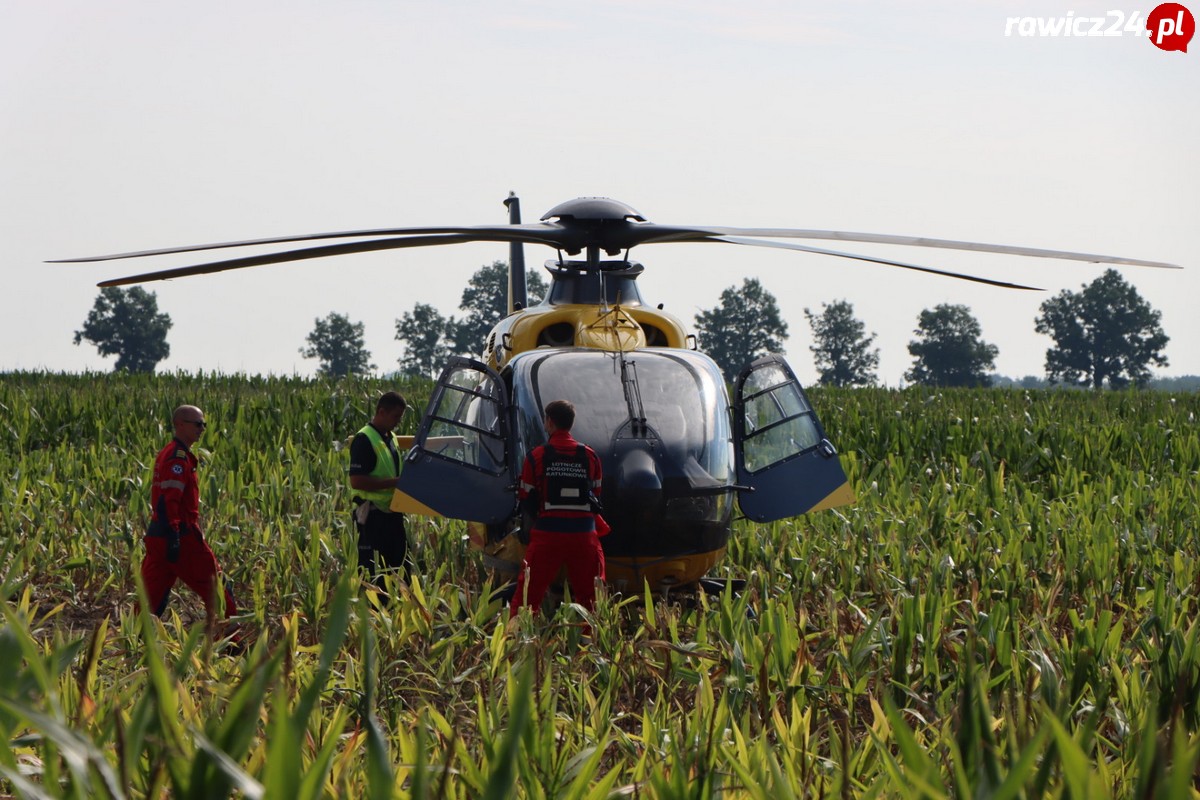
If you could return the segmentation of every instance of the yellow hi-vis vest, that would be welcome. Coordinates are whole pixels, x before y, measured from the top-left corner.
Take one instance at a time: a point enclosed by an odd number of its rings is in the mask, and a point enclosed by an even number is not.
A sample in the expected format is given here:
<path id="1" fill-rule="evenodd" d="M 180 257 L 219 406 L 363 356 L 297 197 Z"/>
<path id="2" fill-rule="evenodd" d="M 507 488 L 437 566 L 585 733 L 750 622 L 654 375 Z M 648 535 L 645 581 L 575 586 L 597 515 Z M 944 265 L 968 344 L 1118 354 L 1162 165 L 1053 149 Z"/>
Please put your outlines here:
<path id="1" fill-rule="evenodd" d="M 392 454 L 380 433 L 372 425 L 367 424 L 358 433 L 366 436 L 370 442 L 376 455 L 376 464 L 369 477 L 396 479 L 399 475 Z M 392 488 L 370 491 L 351 488 L 352 496 L 360 497 L 371 502 L 382 511 L 389 512 L 393 492 Z M 393 433 L 388 433 L 393 445 L 399 453 L 399 448 Z"/>

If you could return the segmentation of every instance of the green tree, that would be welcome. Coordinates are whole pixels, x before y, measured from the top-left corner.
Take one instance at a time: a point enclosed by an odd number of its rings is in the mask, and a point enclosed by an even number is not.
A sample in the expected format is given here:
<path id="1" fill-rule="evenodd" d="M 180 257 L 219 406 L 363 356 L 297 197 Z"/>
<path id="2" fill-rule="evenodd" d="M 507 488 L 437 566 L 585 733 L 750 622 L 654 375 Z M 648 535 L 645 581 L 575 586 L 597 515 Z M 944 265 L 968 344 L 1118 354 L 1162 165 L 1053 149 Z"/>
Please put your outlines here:
<path id="1" fill-rule="evenodd" d="M 842 299 L 831 304 L 822 303 L 822 313 L 816 316 L 806 307 L 804 312 L 813 332 L 815 343 L 810 349 L 819 373 L 819 383 L 823 385 L 842 386 L 862 386 L 876 383 L 879 351 L 870 349 L 877 335 L 865 336 L 865 325 L 853 316 L 853 305 Z"/>
<path id="2" fill-rule="evenodd" d="M 485 339 L 493 327 L 508 313 L 508 262 L 498 260 L 482 267 L 474 273 L 463 292 L 459 308 L 467 313 L 461 320 L 451 320 L 455 350 L 459 353 L 477 353 L 482 351 Z M 539 273 L 529 272 L 526 281 L 529 306 L 540 303 L 547 293 L 547 284 Z"/>
<path id="3" fill-rule="evenodd" d="M 745 366 L 757 358 L 768 353 L 783 353 L 783 342 L 787 336 L 787 325 L 783 320 L 775 297 L 763 287 L 758 279 L 744 279 L 741 289 L 731 286 L 722 292 L 720 305 L 712 309 L 702 311 L 695 316 L 698 344 L 717 364 L 728 379 L 732 379 Z"/>
<path id="4" fill-rule="evenodd" d="M 431 304 L 417 303 L 410 312 L 406 312 L 396 322 L 396 339 L 404 344 L 404 354 L 398 360 L 401 372 L 410 375 L 432 377 L 439 371 L 452 352 L 447 342 L 452 340 L 456 323 L 454 319 L 443 317 Z"/>
<path id="5" fill-rule="evenodd" d="M 325 319 L 315 319 L 315 328 L 306 338 L 308 345 L 299 350 L 303 357 L 319 359 L 318 374 L 336 377 L 367 374 L 376 366 L 369 362 L 370 354 L 364 347 L 364 326 L 362 322 L 352 323 L 347 315 L 331 312 Z"/>
<path id="6" fill-rule="evenodd" d="M 1047 377 L 1052 383 L 1064 383 L 1098 389 L 1106 384 L 1115 389 L 1131 384 L 1144 386 L 1151 377 L 1148 365 L 1166 366 L 1169 362 L 1162 352 L 1169 339 L 1160 326 L 1161 313 L 1153 309 L 1115 269 L 1109 270 L 1077 293 L 1065 290 L 1041 305 L 1041 314 L 1035 321 L 1037 332 L 1051 336 L 1057 345 L 1047 350 L 1045 362 Z"/>
<path id="7" fill-rule="evenodd" d="M 993 370 L 998 348 L 981 340 L 981 325 L 965 305 L 940 304 L 931 309 L 922 310 L 917 329 L 913 330 L 919 339 L 909 342 L 908 351 L 915 357 L 913 368 L 904 375 L 906 379 L 915 383 L 933 386 L 991 386 L 989 371 Z"/>
<path id="8" fill-rule="evenodd" d="M 156 294 L 135 286 L 127 290 L 116 287 L 107 287 L 102 289 L 84 323 L 83 328 L 74 334 L 74 344 L 79 345 L 84 339 L 96 346 L 102 356 L 118 355 L 115 371 L 153 372 L 157 364 L 169 355 L 170 347 L 166 339 L 168 330 L 173 326 L 169 315 L 158 311 Z"/>

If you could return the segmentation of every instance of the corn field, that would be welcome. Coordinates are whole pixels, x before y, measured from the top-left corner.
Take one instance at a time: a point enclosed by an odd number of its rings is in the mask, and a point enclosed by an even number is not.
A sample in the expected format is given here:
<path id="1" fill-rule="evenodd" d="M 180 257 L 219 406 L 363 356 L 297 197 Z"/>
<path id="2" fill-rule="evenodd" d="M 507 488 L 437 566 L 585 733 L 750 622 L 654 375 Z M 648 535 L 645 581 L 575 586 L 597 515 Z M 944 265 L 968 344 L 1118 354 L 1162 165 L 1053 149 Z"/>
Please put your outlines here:
<path id="1" fill-rule="evenodd" d="M 1195 394 L 866 389 L 813 391 L 812 397 L 860 497 L 853 506 L 768 525 L 738 522 L 719 576 L 745 580 L 742 591 L 700 596 L 605 595 L 592 614 L 567 603 L 552 616 L 508 618 L 460 522 L 409 518 L 415 573 L 387 604 L 359 584 L 345 477 L 348 438 L 369 418 L 379 391 L 398 387 L 420 411 L 429 385 L 201 375 L 65 375 L 0 374 L 0 584 L 5 601 L 0 650 L 0 794 L 23 797 L 712 798 L 1200 798 L 1200 397 Z M 251 647 L 235 656 L 205 634 L 203 608 L 194 594 L 176 591 L 162 620 L 135 610 L 153 456 L 170 438 L 169 413 L 184 401 L 204 408 L 210 426 L 199 443 L 202 525 L 240 604 Z"/>

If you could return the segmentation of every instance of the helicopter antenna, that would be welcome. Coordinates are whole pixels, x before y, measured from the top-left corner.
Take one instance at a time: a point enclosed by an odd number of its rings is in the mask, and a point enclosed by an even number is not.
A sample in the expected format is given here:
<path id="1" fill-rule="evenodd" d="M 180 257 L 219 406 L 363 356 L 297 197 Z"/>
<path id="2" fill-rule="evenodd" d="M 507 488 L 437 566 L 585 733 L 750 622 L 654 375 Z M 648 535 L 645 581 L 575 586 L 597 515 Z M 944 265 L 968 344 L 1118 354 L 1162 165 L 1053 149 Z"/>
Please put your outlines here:
<path id="1" fill-rule="evenodd" d="M 527 288 L 523 243 L 518 240 L 513 240 L 510 244 L 508 299 L 508 314 L 519 308 L 524 308 L 528 306 Z M 520 200 L 511 190 L 509 196 L 504 202 L 509 212 L 509 222 L 512 226 L 521 224 Z"/>

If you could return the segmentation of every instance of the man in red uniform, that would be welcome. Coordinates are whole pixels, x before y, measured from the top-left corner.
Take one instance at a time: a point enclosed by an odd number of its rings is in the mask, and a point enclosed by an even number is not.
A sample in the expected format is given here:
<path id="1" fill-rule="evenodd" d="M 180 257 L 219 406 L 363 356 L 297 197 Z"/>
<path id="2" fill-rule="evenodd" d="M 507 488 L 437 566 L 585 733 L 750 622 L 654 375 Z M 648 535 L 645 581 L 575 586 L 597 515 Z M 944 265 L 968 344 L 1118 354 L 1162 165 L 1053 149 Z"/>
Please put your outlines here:
<path id="1" fill-rule="evenodd" d="M 604 557 L 597 531 L 598 514 L 595 499 L 599 495 L 602 479 L 602 465 L 592 449 L 576 441 L 570 433 L 575 417 L 575 408 L 567 400 L 556 400 L 546 405 L 544 423 L 550 442 L 535 448 L 524 460 L 519 490 L 522 506 L 535 517 L 510 609 L 514 618 L 524 604 L 536 613 L 550 584 L 565 563 L 573 598 L 590 611 L 594 604 L 595 580 L 604 578 Z"/>
<path id="2" fill-rule="evenodd" d="M 217 577 L 221 570 L 199 527 L 199 494 L 196 472 L 198 461 L 190 449 L 199 439 L 206 425 L 203 412 L 195 406 L 183 405 L 173 412 L 174 439 L 156 456 L 151 490 L 152 520 L 145 537 L 146 553 L 140 568 L 150 606 L 155 615 L 161 616 L 165 611 L 172 587 L 179 579 L 199 594 L 205 605 L 209 627 L 213 629 L 216 616 L 216 595 Z M 232 594 L 226 586 L 224 590 L 225 618 L 236 615 L 238 610 Z"/>

